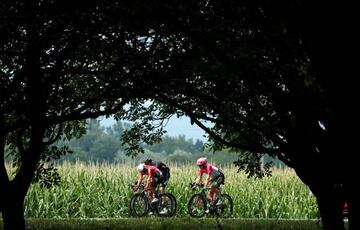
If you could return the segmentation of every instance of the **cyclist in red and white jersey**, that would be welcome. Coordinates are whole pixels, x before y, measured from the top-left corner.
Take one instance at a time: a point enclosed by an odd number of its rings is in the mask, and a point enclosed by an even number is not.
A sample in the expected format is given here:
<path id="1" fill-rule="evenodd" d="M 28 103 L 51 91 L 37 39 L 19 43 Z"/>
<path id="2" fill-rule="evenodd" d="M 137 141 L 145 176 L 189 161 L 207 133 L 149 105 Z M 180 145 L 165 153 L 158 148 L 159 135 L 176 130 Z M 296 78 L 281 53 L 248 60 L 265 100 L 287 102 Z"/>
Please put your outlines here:
<path id="1" fill-rule="evenodd" d="M 164 181 L 164 177 L 161 171 L 155 166 L 150 165 L 146 165 L 142 163 L 137 166 L 137 170 L 139 173 L 139 178 L 137 184 L 134 188 L 134 192 L 136 192 L 144 177 L 145 176 L 147 176 L 147 180 L 144 189 L 148 191 L 148 195 L 149 199 L 153 202 L 157 202 L 157 198 L 154 198 L 154 194 L 156 187 Z"/>
<path id="2" fill-rule="evenodd" d="M 203 157 L 202 157 L 197 160 L 197 165 L 199 166 L 198 175 L 198 176 L 195 181 L 195 185 L 201 183 L 201 179 L 203 174 L 207 174 L 205 181 L 204 186 L 205 187 L 210 184 L 211 184 L 209 192 L 207 198 L 212 202 L 216 201 L 216 196 L 218 195 L 220 187 L 220 185 L 224 184 L 225 178 L 222 170 L 219 168 L 211 164 L 207 164 L 207 158 Z"/>
<path id="3" fill-rule="evenodd" d="M 157 167 L 161 172 L 164 178 L 163 179 L 162 183 L 159 183 L 160 189 L 160 193 L 165 193 L 165 189 L 169 180 L 170 176 L 170 170 L 168 166 L 161 161 L 155 161 L 150 158 L 149 158 L 144 161 L 144 162 L 145 165 L 149 165 Z"/>

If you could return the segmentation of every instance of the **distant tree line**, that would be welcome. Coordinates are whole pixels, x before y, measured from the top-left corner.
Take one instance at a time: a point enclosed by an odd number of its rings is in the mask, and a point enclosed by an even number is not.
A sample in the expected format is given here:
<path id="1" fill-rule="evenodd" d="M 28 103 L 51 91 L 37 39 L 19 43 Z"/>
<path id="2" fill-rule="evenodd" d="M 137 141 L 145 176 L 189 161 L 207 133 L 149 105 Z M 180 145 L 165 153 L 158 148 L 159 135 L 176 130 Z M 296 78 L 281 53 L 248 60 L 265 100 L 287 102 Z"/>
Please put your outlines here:
<path id="1" fill-rule="evenodd" d="M 238 159 L 238 154 L 225 151 L 213 152 L 207 149 L 205 143 L 199 139 L 195 140 L 191 138 L 187 139 L 185 134 L 176 137 L 164 136 L 161 142 L 151 145 L 144 144 L 145 153 L 134 157 L 127 156 L 125 150 L 126 146 L 122 145 L 121 136 L 125 130 L 131 127 L 131 123 L 118 121 L 108 128 L 101 125 L 99 120 L 92 119 L 87 122 L 86 134 L 78 139 L 74 138 L 67 142 L 62 141 L 55 144 L 59 147 L 67 145 L 72 152 L 61 158 L 59 162 L 67 161 L 72 162 L 80 161 L 84 162 L 115 163 L 138 163 L 149 157 L 155 159 L 161 160 L 168 163 L 184 164 L 194 162 L 199 156 L 206 156 L 212 161 L 220 165 L 231 164 Z M 272 161 L 274 166 L 282 167 L 284 163 L 269 157 L 264 157 L 264 162 Z"/>
<path id="2" fill-rule="evenodd" d="M 73 138 L 68 141 L 60 140 L 53 145 L 60 148 L 68 147 L 69 153 L 61 157 L 57 162 L 61 164 L 65 161 L 73 163 L 78 161 L 85 162 L 112 163 L 131 163 L 135 164 L 143 161 L 147 158 L 151 158 L 157 160 L 161 160 L 167 163 L 180 164 L 194 163 L 197 158 L 205 156 L 212 162 L 221 165 L 227 165 L 232 164 L 238 160 L 239 154 L 225 150 L 219 151 L 212 151 L 207 148 L 207 144 L 198 139 L 186 138 L 186 134 L 179 135 L 175 137 L 165 135 L 160 142 L 152 145 L 144 144 L 143 147 L 145 151 L 144 154 L 140 154 L 135 157 L 126 155 L 126 145 L 122 145 L 122 136 L 125 130 L 130 129 L 132 125 L 128 122 L 116 121 L 112 126 L 106 127 L 101 125 L 99 120 L 95 119 L 88 119 L 86 127 L 86 133 L 79 138 Z M 266 155 L 262 159 L 263 165 L 270 161 L 274 167 L 285 167 L 284 162 Z M 7 161 L 13 161 L 11 154 L 7 154 Z"/>

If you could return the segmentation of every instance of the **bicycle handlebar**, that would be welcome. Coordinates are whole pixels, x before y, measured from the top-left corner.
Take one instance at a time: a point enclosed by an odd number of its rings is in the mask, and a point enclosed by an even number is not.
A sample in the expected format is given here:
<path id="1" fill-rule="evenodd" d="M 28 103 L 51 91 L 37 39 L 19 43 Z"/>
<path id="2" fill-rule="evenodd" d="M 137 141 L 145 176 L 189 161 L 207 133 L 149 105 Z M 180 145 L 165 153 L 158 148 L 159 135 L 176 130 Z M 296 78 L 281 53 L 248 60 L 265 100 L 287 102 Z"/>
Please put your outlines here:
<path id="1" fill-rule="evenodd" d="M 197 186 L 198 187 L 202 189 L 200 190 L 208 190 L 209 188 L 208 187 L 204 187 L 204 184 L 200 184 L 190 183 L 189 184 L 192 190 L 195 190 Z"/>
<path id="2" fill-rule="evenodd" d="M 145 191 L 144 188 L 145 188 L 144 184 L 140 184 L 138 187 L 138 189 L 142 190 L 140 191 Z M 135 183 L 134 183 L 130 185 L 133 190 L 136 186 L 137 184 L 137 183 L 136 181 Z"/>

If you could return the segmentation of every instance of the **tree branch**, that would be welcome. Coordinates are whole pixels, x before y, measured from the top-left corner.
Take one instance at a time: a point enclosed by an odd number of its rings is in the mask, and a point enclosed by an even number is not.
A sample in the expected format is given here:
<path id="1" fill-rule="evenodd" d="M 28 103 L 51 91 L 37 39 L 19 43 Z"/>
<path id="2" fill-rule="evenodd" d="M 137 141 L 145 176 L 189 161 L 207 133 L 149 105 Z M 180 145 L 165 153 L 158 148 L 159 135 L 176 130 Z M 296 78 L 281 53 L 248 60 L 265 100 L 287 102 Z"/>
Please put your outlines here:
<path id="1" fill-rule="evenodd" d="M 45 145 L 50 145 L 54 143 L 58 140 L 59 140 L 60 136 L 62 135 L 63 129 L 63 123 L 61 123 L 60 122 L 58 131 L 56 135 L 53 139 L 48 140 L 50 141 L 44 142 L 42 143 Z"/>
<path id="2" fill-rule="evenodd" d="M 100 116 L 113 114 L 121 109 L 124 105 L 128 103 L 130 99 L 125 99 L 119 104 L 110 109 L 101 111 L 91 112 L 85 112 L 81 113 L 81 111 L 76 111 L 76 112 L 65 115 L 64 115 L 49 117 L 46 120 L 46 124 L 51 125 L 60 124 L 66 121 L 83 120 L 83 119 L 92 118 L 96 118 Z"/>

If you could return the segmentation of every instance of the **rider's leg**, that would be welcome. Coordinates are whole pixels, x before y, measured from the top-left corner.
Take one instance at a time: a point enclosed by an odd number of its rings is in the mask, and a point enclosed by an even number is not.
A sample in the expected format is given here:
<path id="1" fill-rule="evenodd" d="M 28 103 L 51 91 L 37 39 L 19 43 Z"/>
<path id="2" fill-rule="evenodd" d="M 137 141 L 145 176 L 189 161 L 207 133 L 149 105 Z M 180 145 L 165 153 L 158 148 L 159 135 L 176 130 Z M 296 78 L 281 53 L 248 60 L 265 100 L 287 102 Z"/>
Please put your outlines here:
<path id="1" fill-rule="evenodd" d="M 165 187 L 162 185 L 160 185 L 160 189 L 158 190 L 160 190 L 160 194 L 164 194 L 165 192 Z"/>
<path id="2" fill-rule="evenodd" d="M 217 189 L 215 185 L 212 184 L 209 191 L 209 195 L 208 195 L 211 202 L 214 202 L 216 198 Z"/>
<path id="3" fill-rule="evenodd" d="M 153 194 L 152 190 L 150 189 L 148 189 L 147 192 L 147 196 L 149 200 L 152 200 Z"/>
<path id="4" fill-rule="evenodd" d="M 213 184 L 215 188 L 214 201 L 215 202 L 218 198 L 221 192 L 220 191 L 220 187 L 223 183 L 224 185 L 225 178 L 224 176 L 220 176 Z M 216 201 L 219 202 L 219 201 L 220 200 Z"/>
<path id="5" fill-rule="evenodd" d="M 206 198 L 207 198 L 207 199 L 210 203 L 212 200 L 212 194 L 210 189 L 209 191 Z"/>
<path id="6" fill-rule="evenodd" d="M 165 192 L 166 183 L 165 178 L 161 178 L 161 180 L 159 184 L 160 188 L 159 187 L 160 194 L 164 194 Z"/>
<path id="7" fill-rule="evenodd" d="M 165 188 L 167 184 L 168 180 L 166 179 L 167 177 L 165 176 L 161 178 L 159 182 L 160 190 L 159 188 L 160 194 L 164 194 L 165 192 Z"/>
<path id="8" fill-rule="evenodd" d="M 224 184 L 225 179 L 224 176 L 219 176 L 216 181 L 213 182 L 214 190 L 215 188 L 214 200 L 216 200 L 216 199 L 220 193 L 220 187 L 223 183 Z"/>
<path id="9" fill-rule="evenodd" d="M 152 183 L 150 184 L 149 193 L 149 199 L 152 200 L 154 198 L 155 188 L 154 184 Z"/>

